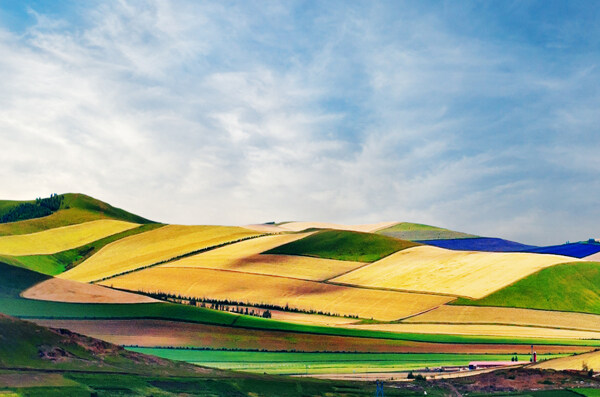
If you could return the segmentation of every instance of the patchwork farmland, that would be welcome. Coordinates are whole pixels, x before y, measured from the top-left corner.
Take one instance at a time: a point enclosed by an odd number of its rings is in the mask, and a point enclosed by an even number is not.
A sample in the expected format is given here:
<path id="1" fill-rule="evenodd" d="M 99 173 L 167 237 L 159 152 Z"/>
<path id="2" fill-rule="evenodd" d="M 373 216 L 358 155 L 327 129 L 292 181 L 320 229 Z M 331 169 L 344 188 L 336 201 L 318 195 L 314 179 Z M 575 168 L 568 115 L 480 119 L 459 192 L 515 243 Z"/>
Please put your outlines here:
<path id="1" fill-rule="evenodd" d="M 62 328 L 123 346 L 143 348 L 145 353 L 222 368 L 277 374 L 301 373 L 301 367 L 313 366 L 312 373 L 350 374 L 354 371 L 409 371 L 437 365 L 455 366 L 478 360 L 501 360 L 530 353 L 532 344 L 539 354 L 567 355 L 585 353 L 600 347 L 600 263 L 567 256 L 595 251 L 597 245 L 590 241 L 550 249 L 567 255 L 550 254 L 527 245 L 494 238 L 485 238 L 432 226 L 399 222 L 349 226 L 311 222 L 237 226 L 195 226 L 165 225 L 152 222 L 84 195 L 67 195 L 55 200 L 61 203 L 50 215 L 0 225 L 0 312 L 29 320 L 45 327 Z M 543 362 L 549 368 L 566 368 L 581 364 L 562 364 L 569 356 Z M 258 350 L 279 354 L 280 364 L 267 365 L 272 356 L 260 354 Z M 19 202 L 0 204 L 0 211 L 15 211 Z M 395 356 L 391 354 L 419 354 L 419 356 Z M 306 354 L 323 354 L 307 359 Z"/>

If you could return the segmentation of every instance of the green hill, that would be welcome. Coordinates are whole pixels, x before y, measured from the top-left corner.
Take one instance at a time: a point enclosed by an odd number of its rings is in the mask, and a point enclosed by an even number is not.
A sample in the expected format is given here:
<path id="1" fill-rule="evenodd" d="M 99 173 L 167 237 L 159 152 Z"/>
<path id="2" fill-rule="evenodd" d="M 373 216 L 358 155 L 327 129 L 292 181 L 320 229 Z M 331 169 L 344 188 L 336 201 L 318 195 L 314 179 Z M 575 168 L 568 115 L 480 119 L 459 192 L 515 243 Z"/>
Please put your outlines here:
<path id="1" fill-rule="evenodd" d="M 265 254 L 278 254 L 308 256 L 330 259 L 365 262 L 374 262 L 397 251 L 419 245 L 415 243 L 377 234 L 338 230 L 324 230 L 311 235 L 299 240 L 288 243 L 265 252 Z"/>
<path id="2" fill-rule="evenodd" d="M 86 195 L 77 193 L 68 193 L 63 195 L 59 195 L 62 199 L 57 210 L 53 209 L 45 216 L 5 223 L 0 223 L 0 236 L 32 233 L 53 228 L 86 222 L 94 220 L 107 218 L 120 220 L 143 224 L 155 223 L 144 218 L 115 207 Z M 0 201 L 0 217 L 6 216 L 20 205 L 35 206 L 36 201 Z M 24 216 L 33 216 L 39 213 L 32 210 L 22 211 Z"/>
<path id="3" fill-rule="evenodd" d="M 462 298 L 452 303 L 462 305 L 491 306 L 513 307 L 600 314 L 600 262 L 574 262 L 554 266 L 543 269 L 515 283 L 479 300 L 471 300 Z"/>
<path id="4" fill-rule="evenodd" d="M 474 238 L 478 236 L 437 227 L 422 224 L 403 222 L 376 232 L 378 234 L 411 241 L 424 240 L 448 239 L 469 238 Z"/>

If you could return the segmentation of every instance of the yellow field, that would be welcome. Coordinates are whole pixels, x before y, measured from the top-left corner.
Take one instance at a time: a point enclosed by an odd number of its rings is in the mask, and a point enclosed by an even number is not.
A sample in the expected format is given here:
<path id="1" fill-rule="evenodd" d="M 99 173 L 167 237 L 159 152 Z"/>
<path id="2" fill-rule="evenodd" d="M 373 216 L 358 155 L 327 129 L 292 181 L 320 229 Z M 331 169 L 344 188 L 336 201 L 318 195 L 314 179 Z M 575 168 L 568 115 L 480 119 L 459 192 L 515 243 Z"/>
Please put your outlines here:
<path id="1" fill-rule="evenodd" d="M 142 295 L 110 289 L 102 286 L 83 283 L 56 278 L 51 278 L 32 287 L 21 293 L 22 297 L 29 299 L 60 302 L 79 303 L 123 303 L 130 304 L 159 302 L 152 298 Z"/>
<path id="2" fill-rule="evenodd" d="M 525 309 L 491 307 L 457 306 L 445 305 L 418 316 L 403 321 L 409 323 L 461 323 L 511 325 L 522 325 L 596 331 L 600 332 L 600 316 L 591 314 L 561 312 Z"/>
<path id="3" fill-rule="evenodd" d="M 560 370 L 583 370 L 584 362 L 588 369 L 593 369 L 597 372 L 600 368 L 600 351 L 596 351 L 588 353 L 572 356 L 559 358 L 541 362 L 533 366 L 534 368 L 538 368 Z"/>
<path id="4" fill-rule="evenodd" d="M 83 223 L 51 229 L 35 233 L 0 237 L 0 254 L 13 255 L 17 256 L 22 255 L 51 254 L 75 248 L 114 234 L 139 226 L 138 224 L 110 219 L 103 219 Z"/>
<path id="5" fill-rule="evenodd" d="M 273 275 L 319 281 L 327 279 L 364 265 L 360 262 L 342 261 L 301 256 L 281 255 L 261 255 L 260 253 L 295 240 L 303 238 L 313 233 L 277 235 L 261 237 L 233 244 L 180 260 L 163 265 L 160 267 L 181 268 L 202 268 L 228 270 L 258 274 Z"/>
<path id="6" fill-rule="evenodd" d="M 546 267 L 565 262 L 574 262 L 574 258 L 555 255 L 524 253 L 500 253 L 455 251 L 429 246 L 419 246 L 400 251 L 372 264 L 332 280 L 334 282 L 362 286 L 379 287 L 450 294 L 475 298 L 481 298 L 532 273 Z"/>
<path id="7" fill-rule="evenodd" d="M 561 329 L 556 329 L 520 326 L 503 325 L 461 324 L 423 324 L 397 323 L 395 324 L 348 325 L 344 328 L 351 328 L 406 333 L 437 334 L 472 335 L 483 336 L 495 336 L 543 338 L 574 339 L 596 339 L 600 338 L 600 332 L 584 331 Z"/>
<path id="8" fill-rule="evenodd" d="M 168 225 L 158 229 L 121 239 L 106 246 L 80 265 L 60 275 L 59 277 L 79 281 L 88 282 L 93 281 L 176 257 L 183 254 L 247 237 L 258 235 L 258 233 L 239 227 L 213 226 L 192 226 Z"/>
<path id="9" fill-rule="evenodd" d="M 281 306 L 288 306 L 305 310 L 316 310 L 344 315 L 358 315 L 365 318 L 372 318 L 390 321 L 418 313 L 448 302 L 451 298 L 442 296 L 384 291 L 346 287 L 279 277 L 215 270 L 192 268 L 183 269 L 179 268 L 154 267 L 104 281 L 100 284 L 133 291 L 164 292 L 199 298 L 207 298 L 255 304 L 263 303 Z"/>

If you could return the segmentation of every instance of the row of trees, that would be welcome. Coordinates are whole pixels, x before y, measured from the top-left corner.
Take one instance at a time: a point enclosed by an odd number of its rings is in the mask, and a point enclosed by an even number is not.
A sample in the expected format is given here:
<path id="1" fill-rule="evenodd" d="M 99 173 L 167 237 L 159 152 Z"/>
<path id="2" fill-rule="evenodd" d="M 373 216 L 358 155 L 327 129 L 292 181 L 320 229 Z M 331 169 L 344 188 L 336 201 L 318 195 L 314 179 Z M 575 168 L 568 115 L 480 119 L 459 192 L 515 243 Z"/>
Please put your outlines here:
<path id="1" fill-rule="evenodd" d="M 222 308 L 234 306 L 252 306 L 263 309 L 283 311 L 301 313 L 342 317 L 339 313 L 335 313 L 313 310 L 304 310 L 294 307 L 290 307 L 287 303 L 284 307 L 276 305 L 263 303 L 258 304 L 246 302 L 239 302 L 231 300 L 220 300 L 205 298 L 200 299 L 179 294 L 173 294 L 158 292 L 142 292 L 147 295 L 162 300 L 166 300 L 189 301 L 190 305 L 197 306 L 200 302 L 202 307 L 207 307 L 219 310 L 230 311 Z M 343 317 L 359 319 L 358 315 L 344 315 Z"/>
<path id="2" fill-rule="evenodd" d="M 47 198 L 36 198 L 35 204 L 29 203 L 22 203 L 10 209 L 0 216 L 0 223 L 6 223 L 38 218 L 50 215 L 60 208 L 64 196 L 55 194 L 53 194 Z"/>

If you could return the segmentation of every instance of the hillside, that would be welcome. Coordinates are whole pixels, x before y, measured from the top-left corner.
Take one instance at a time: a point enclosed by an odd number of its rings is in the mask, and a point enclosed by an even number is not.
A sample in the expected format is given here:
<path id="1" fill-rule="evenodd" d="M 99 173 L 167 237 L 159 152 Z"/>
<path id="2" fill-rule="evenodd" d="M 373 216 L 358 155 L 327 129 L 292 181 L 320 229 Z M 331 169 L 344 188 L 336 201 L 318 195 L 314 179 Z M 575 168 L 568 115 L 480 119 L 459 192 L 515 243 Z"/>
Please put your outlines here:
<path id="1" fill-rule="evenodd" d="M 0 223 L 0 236 L 24 234 L 33 233 L 53 228 L 77 224 L 100 219 L 111 219 L 140 224 L 155 223 L 146 219 L 86 195 L 77 193 L 68 193 L 63 195 L 58 209 L 45 216 L 13 222 L 5 223 Z M 12 209 L 21 204 L 34 204 L 36 201 L 0 201 L 0 216 L 4 215 Z"/>
<path id="2" fill-rule="evenodd" d="M 327 259 L 344 260 L 358 262 L 374 262 L 393 253 L 401 250 L 419 245 L 420 244 L 375 234 L 350 231 L 330 230 L 324 230 L 301 239 L 280 246 L 265 252 L 265 254 L 294 255 L 317 257 Z"/>
<path id="3" fill-rule="evenodd" d="M 393 226 L 380 230 L 375 233 L 409 241 L 428 240 L 453 239 L 468 238 L 474 238 L 479 236 L 474 235 L 450 230 L 438 227 L 428 225 L 406 222 L 402 222 Z"/>
<path id="4" fill-rule="evenodd" d="M 488 296 L 478 300 L 459 299 L 454 304 L 484 306 L 495 306 L 525 308 L 600 314 L 600 262 L 576 262 L 562 264 L 546 268 L 528 276 Z"/>

